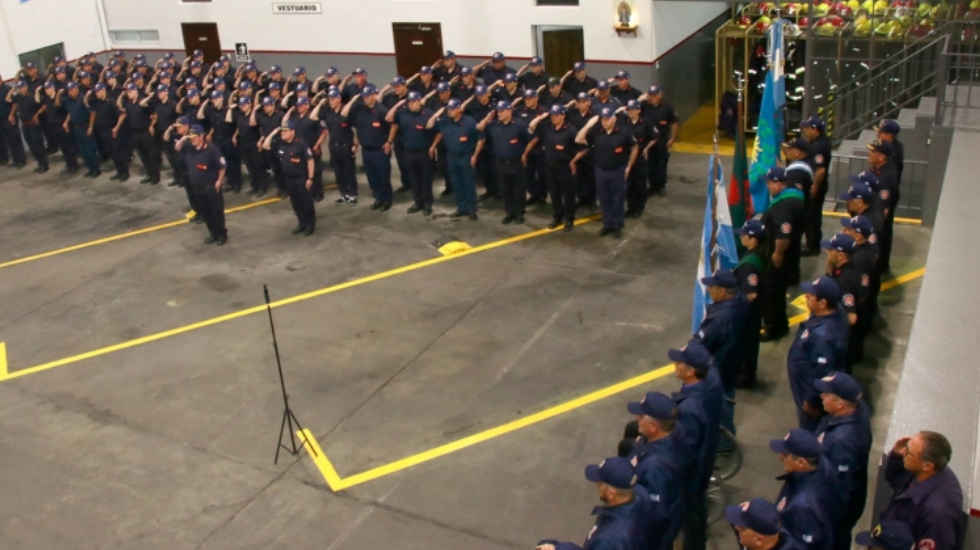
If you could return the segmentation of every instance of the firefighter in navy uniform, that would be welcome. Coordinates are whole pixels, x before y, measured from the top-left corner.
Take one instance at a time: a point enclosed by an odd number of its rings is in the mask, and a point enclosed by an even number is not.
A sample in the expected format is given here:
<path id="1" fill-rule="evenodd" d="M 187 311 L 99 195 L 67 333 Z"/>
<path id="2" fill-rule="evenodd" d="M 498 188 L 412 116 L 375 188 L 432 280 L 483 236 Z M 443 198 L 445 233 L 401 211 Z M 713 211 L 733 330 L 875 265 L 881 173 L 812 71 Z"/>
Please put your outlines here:
<path id="1" fill-rule="evenodd" d="M 169 87 L 162 83 L 157 85 L 155 97 L 151 96 L 142 101 L 150 106 L 150 121 L 149 132 L 154 141 L 154 149 L 156 153 L 155 161 L 158 165 L 162 160 L 159 156 L 165 148 L 165 142 L 163 138 L 164 131 L 174 123 L 178 116 L 176 109 L 176 103 Z M 176 178 L 168 185 L 173 186 L 178 184 Z M 168 159 L 173 168 L 173 160 L 168 153 Z"/>
<path id="2" fill-rule="evenodd" d="M 549 113 L 540 115 L 530 122 L 529 129 L 534 136 L 528 144 L 523 155 L 524 162 L 540 143 L 543 160 L 553 211 L 553 219 L 550 228 L 556 228 L 564 224 L 564 232 L 573 230 L 577 200 L 577 183 L 575 174 L 571 168 L 571 162 L 579 148 L 575 141 L 579 128 L 567 122 L 566 108 L 558 103 L 550 106 Z"/>
<path id="3" fill-rule="evenodd" d="M 543 110 L 547 111 L 554 104 L 559 104 L 567 107 L 574 99 L 574 96 L 567 93 L 562 90 L 561 80 L 555 77 L 548 79 L 546 89 L 539 93 L 539 103 Z"/>
<path id="4" fill-rule="evenodd" d="M 543 61 L 540 57 L 534 56 L 526 66 L 517 72 L 519 86 L 525 90 L 531 90 L 537 93 L 539 89 L 547 83 L 549 79 L 544 70 Z"/>
<path id="5" fill-rule="evenodd" d="M 822 212 L 825 196 L 827 191 L 832 144 L 825 134 L 825 127 L 823 122 L 818 116 L 811 116 L 801 123 L 801 133 L 809 146 L 807 160 L 813 170 L 813 183 L 806 198 L 806 212 L 804 233 L 806 238 L 805 255 L 814 255 L 819 254 L 819 248 L 822 237 Z"/>
<path id="6" fill-rule="evenodd" d="M 502 220 L 502 224 L 523 223 L 526 191 L 522 158 L 529 140 L 528 125 L 524 118 L 515 115 L 511 104 L 505 101 L 500 101 L 492 112 L 477 124 L 477 129 L 484 132 L 493 149 L 492 154 L 496 174 L 498 178 L 498 186 L 503 195 L 505 211 L 505 216 Z M 485 145 L 479 150 L 485 149 Z"/>
<path id="7" fill-rule="evenodd" d="M 210 236 L 205 240 L 205 244 L 216 244 L 220 246 L 227 242 L 227 233 L 225 222 L 222 190 L 225 172 L 225 161 L 216 147 L 206 141 L 205 132 L 201 125 L 192 125 L 189 134 L 178 141 L 175 146 L 186 168 L 188 187 L 195 196 L 197 204 L 210 232 Z"/>
<path id="8" fill-rule="evenodd" d="M 322 159 L 322 144 L 325 139 L 324 126 L 311 109 L 310 98 L 300 97 L 297 101 L 295 109 L 292 113 L 287 113 L 286 118 L 296 122 L 296 137 L 308 147 L 313 155 L 314 165 L 314 181 L 311 192 L 314 202 L 321 202 L 324 198 L 322 175 L 323 168 Z"/>
<path id="9" fill-rule="evenodd" d="M 619 70 L 614 77 L 615 83 L 611 90 L 612 96 L 616 98 L 622 105 L 626 105 L 631 100 L 636 100 L 640 97 L 641 92 L 630 84 L 630 74 L 624 70 Z"/>
<path id="10" fill-rule="evenodd" d="M 284 115 L 275 99 L 265 95 L 261 100 L 261 109 L 253 110 L 252 117 L 257 125 L 259 133 L 260 144 L 281 126 Z M 283 198 L 288 195 L 281 169 L 277 157 L 273 151 L 260 148 L 265 169 L 271 169 L 277 188 L 278 198 Z M 259 92 L 257 96 L 263 93 Z"/>
<path id="11" fill-rule="evenodd" d="M 27 81 L 21 80 L 16 82 L 11 95 L 13 106 L 9 117 L 14 128 L 17 126 L 15 116 L 19 118 L 24 138 L 38 166 L 34 173 L 45 173 L 49 168 L 47 151 L 45 146 L 40 117 L 38 112 L 41 107 Z"/>
<path id="12" fill-rule="evenodd" d="M 408 92 L 406 98 L 392 105 L 385 118 L 391 125 L 388 142 L 400 138 L 404 148 L 405 175 L 413 195 L 413 205 L 406 211 L 411 214 L 421 211 L 427 216 L 431 215 L 433 201 L 432 184 L 433 164 L 427 153 L 433 138 L 433 131 L 424 128 L 433 113 L 422 105 L 422 97 L 417 91 Z M 447 83 L 441 82 L 440 86 Z"/>
<path id="13" fill-rule="evenodd" d="M 756 381 L 762 312 L 761 306 L 766 282 L 767 259 L 764 253 L 763 240 L 765 236 L 765 228 L 760 220 L 750 219 L 737 231 L 744 251 L 734 271 L 741 292 L 748 305 L 743 335 L 743 356 L 736 381 L 736 388 L 752 388 Z"/>
<path id="14" fill-rule="evenodd" d="M 679 128 L 679 123 L 674 110 L 672 106 L 663 100 L 663 91 L 658 85 L 651 85 L 647 92 L 643 108 L 643 117 L 659 130 L 659 138 L 647 158 L 650 183 L 650 194 L 664 195 L 666 191 L 667 177 L 667 167 L 670 155 L 670 150 L 677 136 Z"/>
<path id="15" fill-rule="evenodd" d="M 295 120 L 285 120 L 280 128 L 267 137 L 263 145 L 265 149 L 274 151 L 281 166 L 293 209 L 298 221 L 296 228 L 291 232 L 295 235 L 302 234 L 309 236 L 314 233 L 316 222 L 315 205 L 312 195 L 315 165 L 312 150 L 298 138 L 296 129 L 298 125 Z M 276 144 L 272 142 L 278 134 L 280 138 Z"/>
<path id="16" fill-rule="evenodd" d="M 327 133 L 327 139 L 331 165 L 339 192 L 339 196 L 336 202 L 353 205 L 357 203 L 358 191 L 355 170 L 355 158 L 357 145 L 352 126 L 349 120 L 341 114 L 343 107 L 341 94 L 337 89 L 327 91 L 327 104 L 325 108 L 323 103 L 317 107 L 318 111 L 318 116 L 323 123 Z"/>
<path id="17" fill-rule="evenodd" d="M 147 108 L 143 106 L 139 100 L 139 90 L 135 84 L 131 83 L 126 86 L 124 94 L 119 101 L 121 114 L 113 130 L 113 137 L 117 142 L 116 154 L 118 158 L 117 162 L 123 167 L 121 182 L 129 178 L 129 167 L 134 148 L 137 152 L 147 174 L 139 183 L 158 184 L 160 178 L 159 165 L 154 163 L 155 159 L 154 149 L 155 143 L 149 133 L 150 118 Z"/>
<path id="18" fill-rule="evenodd" d="M 392 189 L 390 179 L 391 166 L 390 159 L 392 144 L 387 141 L 389 135 L 390 127 L 385 118 L 387 110 L 377 98 L 377 91 L 373 85 L 366 84 L 359 95 L 352 98 L 342 110 L 342 114 L 352 122 L 362 150 L 362 158 L 369 184 L 375 199 L 371 209 L 383 211 L 390 210 L 392 203 Z"/>
<path id="19" fill-rule="evenodd" d="M 250 181 L 250 194 L 254 196 L 261 196 L 265 194 L 268 188 L 267 173 L 258 145 L 260 137 L 257 124 L 252 117 L 253 111 L 252 98 L 248 95 L 244 95 L 238 98 L 238 105 L 232 113 L 235 129 L 235 133 L 233 137 L 233 143 L 237 148 L 240 158 L 248 169 Z"/>
<path id="20" fill-rule="evenodd" d="M 577 97 L 581 92 L 589 93 L 597 87 L 598 81 L 587 74 L 586 65 L 584 61 L 578 61 L 573 64 L 573 68 L 564 75 L 561 80 L 563 90 L 572 97 Z"/>
<path id="21" fill-rule="evenodd" d="M 524 183 L 528 196 L 540 198 L 542 202 L 548 191 L 547 180 L 544 171 L 543 158 L 539 151 L 535 150 L 528 156 L 524 168 Z M 521 120 L 527 126 L 536 118 L 548 111 L 541 106 L 536 91 L 527 88 L 523 94 L 523 101 L 514 107 L 514 116 Z"/>
<path id="22" fill-rule="evenodd" d="M 578 161 L 575 177 L 577 188 L 578 206 L 594 209 L 596 202 L 596 192 L 593 157 L 590 151 Z M 594 116 L 598 114 L 598 110 L 592 101 L 592 97 L 586 92 L 579 92 L 572 107 L 567 110 L 567 122 L 578 131 L 584 127 Z"/>
<path id="23" fill-rule="evenodd" d="M 406 99 L 410 89 L 403 77 L 399 76 L 395 76 L 392 80 L 389 87 L 390 92 L 383 94 L 381 102 L 389 112 L 394 105 Z M 412 187 L 407 172 L 406 160 L 404 156 L 404 146 L 399 135 L 394 138 L 392 150 L 393 149 L 399 171 L 401 186 L 395 191 L 400 193 L 412 191 Z M 448 83 L 440 83 L 441 87 L 445 88 L 447 92 L 449 88 Z M 431 90 L 435 90 L 437 86 L 434 83 Z M 423 96 L 429 92 L 423 93 L 419 94 Z M 412 84 L 418 84 L 418 80 Z"/>
<path id="24" fill-rule="evenodd" d="M 786 294 L 788 286 L 799 282 L 800 246 L 804 213 L 803 191 L 787 185 L 784 168 L 774 166 L 767 174 L 767 183 L 772 200 L 762 220 L 766 230 L 766 240 L 769 269 L 767 273 L 767 284 L 763 295 L 762 312 L 766 331 L 762 341 L 768 341 L 780 338 L 788 333 L 788 320 L 786 312 Z"/>
<path id="25" fill-rule="evenodd" d="M 659 130 L 641 116 L 641 104 L 633 98 L 626 102 L 626 115 L 623 119 L 624 124 L 631 130 L 637 143 L 642 158 L 638 160 L 630 174 L 626 194 L 626 208 L 625 217 L 632 217 L 637 218 L 642 216 L 648 198 L 647 185 L 647 164 L 646 160 L 659 138 Z"/>
<path id="26" fill-rule="evenodd" d="M 894 148 L 891 143 L 881 142 L 875 142 L 867 146 L 869 153 L 868 159 L 870 172 L 877 178 L 877 185 L 872 187 L 875 192 L 874 207 L 882 213 L 884 221 L 880 230 L 877 231 L 880 249 L 878 271 L 881 275 L 890 272 L 890 260 L 893 237 L 893 229 L 895 212 L 899 195 L 899 186 L 898 169 L 894 162 Z"/>
<path id="27" fill-rule="evenodd" d="M 455 53 L 451 50 L 447 50 L 443 57 L 435 62 L 432 66 L 435 78 L 439 82 L 448 82 L 462 73 L 462 67 L 457 62 Z"/>
<path id="28" fill-rule="evenodd" d="M 849 325 L 846 368 L 842 371 L 849 373 L 853 365 L 859 361 L 862 354 L 864 334 L 863 330 L 869 314 L 868 301 L 870 294 L 870 273 L 862 271 L 860 266 L 851 260 L 855 249 L 855 241 L 850 235 L 839 233 L 822 242 L 822 246 L 827 252 L 827 274 L 836 280 L 842 292 L 841 303 Z"/>
<path id="29" fill-rule="evenodd" d="M 67 113 L 66 120 L 64 126 L 69 133 L 82 157 L 88 170 L 84 177 L 91 178 L 98 177 L 101 173 L 99 166 L 99 160 L 95 142 L 92 136 L 93 132 L 94 114 L 88 108 L 85 103 L 78 84 L 74 82 L 69 82 L 66 87 L 66 96 L 62 100 Z"/>
<path id="30" fill-rule="evenodd" d="M 599 236 L 612 235 L 616 238 L 621 238 L 624 225 L 626 184 L 639 156 L 639 148 L 633 134 L 620 123 L 614 109 L 610 107 L 603 107 L 598 116 L 593 118 L 576 136 L 576 143 L 586 146 L 593 151 L 596 180 L 596 187 L 602 213 L 603 228 L 599 231 Z M 572 162 L 573 168 L 579 159 L 587 154 L 584 150 L 577 153 Z"/>
<path id="31" fill-rule="evenodd" d="M 26 157 L 24 153 L 23 142 L 17 127 L 12 107 L 13 97 L 13 90 L 0 76 L 0 164 L 6 164 L 12 161 L 12 167 L 21 168 L 26 165 Z"/>

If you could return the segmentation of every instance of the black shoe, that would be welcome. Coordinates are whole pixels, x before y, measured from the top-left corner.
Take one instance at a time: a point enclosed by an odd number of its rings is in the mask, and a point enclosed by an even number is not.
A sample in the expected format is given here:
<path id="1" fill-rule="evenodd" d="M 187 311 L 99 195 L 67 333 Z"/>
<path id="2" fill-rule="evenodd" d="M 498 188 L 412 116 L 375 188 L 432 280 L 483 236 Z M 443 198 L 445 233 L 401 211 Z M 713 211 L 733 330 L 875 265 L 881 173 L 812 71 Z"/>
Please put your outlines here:
<path id="1" fill-rule="evenodd" d="M 444 197 L 452 194 L 453 193 L 452 189 L 446 188 L 440 194 L 440 196 Z"/>
<path id="2" fill-rule="evenodd" d="M 336 204 L 343 204 L 347 202 L 348 202 L 347 198 L 343 195 L 338 198 L 335 201 Z"/>
<path id="3" fill-rule="evenodd" d="M 25 167 L 26 165 L 26 163 L 15 163 L 11 166 L 16 169 L 21 169 Z"/>
<path id="4" fill-rule="evenodd" d="M 574 227 L 574 223 L 571 221 L 569 221 L 565 223 L 563 231 L 568 232 L 572 231 Z"/>
<path id="5" fill-rule="evenodd" d="M 208 236 L 204 241 L 204 244 L 213 244 L 215 243 L 219 240 L 212 236 Z"/>
<path id="6" fill-rule="evenodd" d="M 194 215 L 189 221 L 189 223 L 197 224 L 201 224 L 205 222 L 204 221 L 203 217 L 199 215 Z"/>
<path id="7" fill-rule="evenodd" d="M 603 227 L 600 231 L 598 235 L 601 237 L 610 234 L 615 230 L 607 227 Z"/>
<path id="8" fill-rule="evenodd" d="M 622 236 L 622 229 L 620 228 L 616 228 L 612 233 L 613 237 L 621 240 Z"/>
<path id="9" fill-rule="evenodd" d="M 657 196 L 658 196 L 662 197 L 666 195 L 666 189 L 664 188 L 659 188 L 655 190 L 654 190 L 653 194 Z"/>
<path id="10" fill-rule="evenodd" d="M 523 224 L 525 223 L 525 219 L 524 216 L 517 216 L 516 218 L 515 216 L 514 223 L 517 224 Z"/>
<path id="11" fill-rule="evenodd" d="M 314 201 L 317 202 L 321 202 L 324 200 L 325 196 L 322 194 L 318 194 L 314 196 Z"/>
<path id="12" fill-rule="evenodd" d="M 239 185 L 239 186 L 230 188 L 230 191 L 236 193 L 236 194 L 241 192 L 241 186 Z"/>
<path id="13" fill-rule="evenodd" d="M 470 213 L 469 216 L 470 220 L 474 221 L 478 220 L 478 216 L 477 213 Z"/>
<path id="14" fill-rule="evenodd" d="M 121 175 L 118 181 L 122 183 L 127 181 L 131 178 L 130 177 L 127 173 L 126 175 Z"/>
<path id="15" fill-rule="evenodd" d="M 383 204 L 379 201 L 377 200 L 372 204 L 371 208 L 372 210 L 376 210 L 380 208 L 382 205 Z"/>
<path id="16" fill-rule="evenodd" d="M 112 181 L 121 181 L 123 176 L 121 174 L 117 173 L 110 177 L 109 179 Z"/>
<path id="17" fill-rule="evenodd" d="M 515 219 L 511 216 L 505 216 L 501 221 L 502 224 L 506 225 L 511 224 L 514 220 Z"/>
<path id="18" fill-rule="evenodd" d="M 449 216 L 452 218 L 459 218 L 468 215 L 458 210 Z"/>
<path id="19" fill-rule="evenodd" d="M 485 192 L 478 197 L 478 201 L 483 201 L 495 198 L 497 198 L 497 195 L 493 193 L 487 192 Z"/>
<path id="20" fill-rule="evenodd" d="M 405 193 L 411 191 L 411 189 L 410 188 L 406 186 L 402 186 L 395 192 L 400 193 Z"/>
<path id="21" fill-rule="evenodd" d="M 348 196 L 346 201 L 348 204 L 355 205 L 359 202 L 357 196 Z"/>
<path id="22" fill-rule="evenodd" d="M 151 178 L 148 176 L 143 178 L 138 182 L 141 184 L 147 184 L 152 182 L 152 178 Z"/>
<path id="23" fill-rule="evenodd" d="M 554 229 L 558 227 L 562 224 L 561 220 L 553 220 L 548 226 L 549 229 Z"/>
<path id="24" fill-rule="evenodd" d="M 298 225 L 297 227 L 293 229 L 291 233 L 294 235 L 297 235 L 306 231 L 306 228 L 301 225 Z"/>
<path id="25" fill-rule="evenodd" d="M 277 197 L 280 199 L 284 199 L 288 194 L 287 192 L 282 190 L 278 190 L 277 193 Z"/>
<path id="26" fill-rule="evenodd" d="M 534 197 L 532 196 L 526 200 L 525 205 L 530 206 L 531 206 L 540 202 L 545 202 L 539 197 Z"/>
<path id="27" fill-rule="evenodd" d="M 413 214 L 418 212 L 422 210 L 422 208 L 417 205 L 413 205 L 408 208 L 407 211 L 408 214 Z"/>
<path id="28" fill-rule="evenodd" d="M 386 203 L 382 203 L 378 209 L 379 211 L 383 212 L 387 211 L 391 208 L 392 204 L 391 202 L 384 202 Z"/>
<path id="29" fill-rule="evenodd" d="M 755 387 L 756 383 L 756 377 L 753 375 L 738 375 L 736 382 L 736 388 L 741 389 L 751 389 Z"/>
<path id="30" fill-rule="evenodd" d="M 251 188 L 248 193 L 249 195 L 254 197 L 255 196 L 258 194 L 258 190 L 254 188 Z"/>
<path id="31" fill-rule="evenodd" d="M 423 215 L 427 217 L 432 215 L 432 209 L 429 207 L 427 207 L 423 209 Z"/>
<path id="32" fill-rule="evenodd" d="M 174 187 L 179 185 L 179 182 L 175 179 L 173 179 L 169 181 L 167 185 L 169 187 Z"/>
<path id="33" fill-rule="evenodd" d="M 153 179 L 148 182 L 151 185 L 157 185 L 160 183 L 158 179 Z"/>
<path id="34" fill-rule="evenodd" d="M 304 236 L 311 236 L 315 231 L 315 227 L 310 226 L 312 227 L 306 228 L 303 232 Z"/>
<path id="35" fill-rule="evenodd" d="M 92 179 L 100 177 L 101 173 L 100 171 L 90 171 L 85 174 L 86 179 L 87 178 L 91 178 Z"/>
<path id="36" fill-rule="evenodd" d="M 35 168 L 34 173 L 41 174 L 39 173 L 43 173 L 47 171 L 47 168 L 45 168 L 38 166 L 39 167 Z"/>
<path id="37" fill-rule="evenodd" d="M 217 238 L 215 243 L 217 246 L 221 246 L 225 244 L 227 241 L 227 236 L 223 236 L 219 238 Z"/>

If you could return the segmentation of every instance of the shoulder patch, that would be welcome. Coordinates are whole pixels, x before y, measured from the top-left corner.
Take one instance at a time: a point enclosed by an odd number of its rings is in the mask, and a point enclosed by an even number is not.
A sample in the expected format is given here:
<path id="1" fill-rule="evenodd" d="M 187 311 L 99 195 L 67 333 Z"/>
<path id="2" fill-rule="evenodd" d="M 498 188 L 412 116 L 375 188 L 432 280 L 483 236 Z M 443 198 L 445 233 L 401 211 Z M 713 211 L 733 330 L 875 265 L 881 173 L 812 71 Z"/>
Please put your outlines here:
<path id="1" fill-rule="evenodd" d="M 817 154 L 814 159 L 817 164 L 823 164 L 824 162 L 824 156 L 821 154 Z"/>
<path id="2" fill-rule="evenodd" d="M 747 281 L 749 285 L 753 287 L 757 287 L 759 282 L 758 277 L 758 275 L 754 273 L 750 273 L 747 278 Z"/>
<path id="3" fill-rule="evenodd" d="M 918 540 L 917 547 L 918 550 L 935 550 L 936 546 L 934 539 L 928 538 Z"/>
<path id="4" fill-rule="evenodd" d="M 854 307 L 855 303 L 855 299 L 853 294 L 849 293 L 845 294 L 844 295 L 842 301 L 846 307 Z"/>
<path id="5" fill-rule="evenodd" d="M 586 538 L 587 541 L 591 539 L 595 533 L 597 529 L 598 525 L 593 525 L 588 534 Z"/>
<path id="6" fill-rule="evenodd" d="M 865 287 L 868 287 L 870 283 L 870 278 L 868 274 L 862 274 L 861 279 L 861 285 Z"/>
<path id="7" fill-rule="evenodd" d="M 883 189 L 879 191 L 879 195 L 882 200 L 888 200 L 888 199 L 890 195 L 889 190 L 885 189 Z"/>
<path id="8" fill-rule="evenodd" d="M 820 444 L 823 444 L 826 432 L 822 432 L 818 435 L 817 439 Z"/>
<path id="9" fill-rule="evenodd" d="M 876 244 L 877 242 L 877 238 L 876 234 L 872 233 L 868 238 L 868 242 L 871 244 Z"/>
<path id="10" fill-rule="evenodd" d="M 791 234 L 792 232 L 792 224 L 788 222 L 784 222 L 780 227 L 782 233 L 785 234 Z"/>
<path id="11" fill-rule="evenodd" d="M 787 500 L 786 497 L 782 497 L 784 498 L 781 498 L 777 505 L 777 511 L 781 512 L 785 509 Z"/>
<path id="12" fill-rule="evenodd" d="M 804 340 L 808 339 L 809 335 L 809 331 L 808 329 L 804 329 L 800 336 L 801 340 Z"/>

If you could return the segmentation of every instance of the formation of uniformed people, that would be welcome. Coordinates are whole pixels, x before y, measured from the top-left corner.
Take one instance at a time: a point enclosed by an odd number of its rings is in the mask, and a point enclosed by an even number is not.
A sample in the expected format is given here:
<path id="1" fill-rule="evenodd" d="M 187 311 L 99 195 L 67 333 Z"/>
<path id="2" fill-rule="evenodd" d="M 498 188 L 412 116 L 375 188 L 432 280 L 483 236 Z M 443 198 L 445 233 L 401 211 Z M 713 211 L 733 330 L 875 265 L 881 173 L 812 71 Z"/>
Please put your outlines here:
<path id="1" fill-rule="evenodd" d="M 750 550 L 850 549 L 852 542 L 877 549 L 959 549 L 966 528 L 959 482 L 947 466 L 952 452 L 945 436 L 928 430 L 898 441 L 884 460 L 892 497 L 870 531 L 851 535 L 865 509 L 872 435 L 869 409 L 861 386 L 850 374 L 851 367 L 862 358 L 864 338 L 872 328 L 881 278 L 888 265 L 879 252 L 880 235 L 890 233 L 899 187 L 898 123 L 887 119 L 879 125 L 880 140 L 870 145 L 870 169 L 854 177 L 843 196 L 850 216 L 841 220 L 842 230 L 823 240 L 819 225 L 829 166 L 829 145 L 818 117 L 804 120 L 800 137 L 784 144 L 786 164 L 767 173 L 771 203 L 764 215 L 746 221 L 738 231 L 743 253 L 734 271 L 720 270 L 702 280 L 711 299 L 702 323 L 685 347 L 668 352 L 682 385 L 672 396 L 652 391 L 626 407 L 635 416 L 618 448 L 618 456 L 586 469 L 586 479 L 596 483 L 603 504 L 594 511 L 596 519 L 583 544 L 543 539 L 538 549 L 667 549 L 682 535 L 685 550 L 705 549 L 706 518 L 705 497 L 716 456 L 733 443 L 735 391 L 756 383 L 760 339 L 774 340 L 788 333 L 786 293 L 795 284 L 803 291 L 809 316 L 800 323 L 786 358 L 788 384 L 797 412 L 796 425 L 769 445 L 782 464 L 780 490 L 771 501 L 759 497 L 725 509 L 725 516 L 743 547 Z M 800 257 L 826 250 L 823 273 L 801 283 Z M 607 164 L 596 163 L 601 187 Z M 625 141 L 603 147 L 627 147 Z M 616 131 L 603 125 L 607 137 Z M 635 133 L 633 147 L 643 143 Z"/>
<path id="2" fill-rule="evenodd" d="M 264 72 L 251 63 L 234 67 L 227 55 L 208 65 L 199 49 L 181 61 L 169 52 L 151 65 L 142 53 L 130 59 L 117 50 L 104 65 L 91 53 L 71 65 L 59 56 L 44 74 L 32 63 L 25 64 L 12 85 L 0 87 L 0 161 L 25 166 L 24 142 L 36 162 L 38 174 L 49 170 L 49 154 L 61 151 L 69 175 L 79 170 L 79 157 L 90 179 L 101 176 L 103 163 L 112 160 L 115 181 L 128 181 L 134 152 L 143 166 L 143 184 L 160 184 L 164 158 L 174 174 L 170 185 L 185 187 L 195 223 L 209 223 L 211 243 L 227 241 L 223 221 L 218 227 L 209 211 L 217 201 L 190 181 L 201 176 L 186 168 L 188 145 L 179 153 L 177 143 L 192 135 L 191 127 L 201 126 L 205 141 L 224 161 L 218 193 L 242 191 L 246 183 L 251 195 L 264 196 L 274 182 L 279 198 L 289 197 L 299 223 L 293 233 L 309 235 L 315 231 L 316 203 L 324 199 L 323 170 L 329 162 L 338 191 L 337 204 L 357 204 L 356 158 L 359 151 L 373 199 L 372 209 L 384 212 L 392 208 L 394 192 L 412 193 L 411 214 L 433 215 L 433 181 L 439 174 L 446 184 L 440 194 L 456 196 L 455 217 L 477 220 L 479 203 L 496 198 L 503 202 L 503 224 L 524 224 L 526 206 L 551 202 L 554 228 L 573 229 L 577 209 L 601 207 L 603 224 L 600 234 L 621 237 L 626 218 L 642 216 L 649 195 L 665 193 L 668 158 L 680 124 L 658 85 L 643 92 L 634 87 L 626 70 L 606 80 L 589 76 L 584 62 L 577 62 L 562 78 L 548 77 L 538 56 L 515 70 L 500 51 L 473 67 L 461 66 L 452 51 L 408 78 L 398 76 L 379 90 L 361 67 L 344 76 L 333 66 L 317 78 L 298 66 L 289 74 L 276 64 Z M 393 189 L 391 175 L 392 156 L 400 171 L 399 189 Z"/>

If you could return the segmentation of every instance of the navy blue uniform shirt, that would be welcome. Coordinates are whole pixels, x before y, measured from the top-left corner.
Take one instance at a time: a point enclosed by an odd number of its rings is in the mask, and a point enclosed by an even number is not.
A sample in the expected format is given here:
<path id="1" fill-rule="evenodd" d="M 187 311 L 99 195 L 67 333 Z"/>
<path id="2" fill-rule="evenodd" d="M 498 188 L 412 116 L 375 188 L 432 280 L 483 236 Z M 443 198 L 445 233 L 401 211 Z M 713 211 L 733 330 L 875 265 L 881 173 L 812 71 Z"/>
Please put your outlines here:
<path id="1" fill-rule="evenodd" d="M 784 482 L 777 498 L 777 509 L 780 515 L 781 526 L 795 539 L 807 548 L 817 550 L 829 550 L 833 549 L 834 525 L 834 500 L 824 476 L 819 469 L 811 472 L 793 472 L 782 475 L 777 478 Z"/>
<path id="2" fill-rule="evenodd" d="M 741 335 L 748 312 L 747 304 L 741 295 L 736 295 L 729 299 L 709 304 L 699 329 L 693 337 L 700 341 L 712 355 L 716 366 L 719 370 L 723 386 L 727 389 L 733 389 L 742 357 Z"/>
<path id="3" fill-rule="evenodd" d="M 694 457 L 693 468 L 689 477 L 689 491 L 693 494 L 699 494 L 705 490 L 711 475 L 720 432 L 720 422 L 723 394 L 720 378 L 716 368 L 712 366 L 705 378 L 695 383 L 683 385 L 679 392 L 674 393 L 672 397 L 678 409 L 678 431 L 676 435 L 688 457 Z"/>
<path id="4" fill-rule="evenodd" d="M 902 521 L 909 525 L 919 550 L 955 550 L 962 545 L 966 519 L 963 510 L 963 498 L 960 484 L 956 476 L 948 466 L 925 481 L 917 482 L 913 474 L 904 469 L 902 456 L 893 452 L 887 456 L 885 476 L 894 493 L 886 509 L 882 514 L 880 520 L 895 520 Z"/>
<path id="5" fill-rule="evenodd" d="M 461 116 L 459 121 L 455 121 L 447 116 L 441 117 L 436 125 L 438 131 L 442 133 L 446 150 L 449 154 L 462 155 L 471 155 L 475 148 L 476 144 L 483 135 L 476 127 L 476 123 L 473 118 L 465 114 Z"/>
<path id="6" fill-rule="evenodd" d="M 589 131 L 586 138 L 592 150 L 594 160 L 596 167 L 608 170 L 623 168 L 628 164 L 632 147 L 637 143 L 631 132 L 623 126 L 618 120 L 612 132 L 607 132 L 602 126 L 600 121 Z"/>
<path id="7" fill-rule="evenodd" d="M 359 102 L 352 109 L 349 116 L 356 130 L 361 145 L 367 150 L 378 150 L 386 143 L 390 127 L 389 123 L 385 119 L 387 109 L 378 101 L 373 108 Z"/>
<path id="8" fill-rule="evenodd" d="M 430 129 L 426 129 L 426 125 L 433 113 L 427 109 L 421 109 L 416 113 L 407 108 L 400 108 L 394 120 L 398 125 L 398 133 L 406 151 L 412 151 L 416 152 L 428 150 L 434 137 L 434 132 Z"/>
<path id="9" fill-rule="evenodd" d="M 843 416 L 826 415 L 820 420 L 815 432 L 823 448 L 822 466 L 832 486 L 832 494 L 836 496 L 844 511 L 853 506 L 859 507 L 857 514 L 862 510 L 866 496 L 867 476 L 867 466 L 872 440 L 869 412 L 867 406 L 863 401 L 859 401 L 857 410 L 851 414 Z"/>
<path id="10" fill-rule="evenodd" d="M 290 144 L 280 140 L 277 146 L 274 150 L 279 161 L 284 176 L 291 179 L 300 179 L 305 180 L 309 178 L 309 173 L 307 165 L 307 161 L 312 157 L 312 153 L 306 145 L 300 141 L 298 137 L 294 137 L 293 141 Z"/>
<path id="11" fill-rule="evenodd" d="M 847 329 L 846 323 L 840 311 L 835 311 L 826 316 L 812 316 L 800 325 L 789 351 L 787 361 L 789 384 L 796 405 L 801 408 L 804 402 L 809 402 L 815 409 L 822 409 L 822 404 L 819 394 L 812 384 L 817 379 L 826 376 L 832 371 L 846 370 Z"/>
<path id="12" fill-rule="evenodd" d="M 205 143 L 200 150 L 187 141 L 184 146 L 180 152 L 181 158 L 184 163 L 189 185 L 195 190 L 202 191 L 212 189 L 217 180 L 219 173 L 225 166 L 225 160 L 214 145 Z"/>
<path id="13" fill-rule="evenodd" d="M 550 165 L 568 164 L 580 148 L 575 141 L 578 129 L 565 121 L 560 128 L 556 128 L 550 120 L 544 120 L 537 126 L 535 135 L 539 140 L 539 145 L 544 153 L 545 161 Z"/>
<path id="14" fill-rule="evenodd" d="M 492 146 L 493 155 L 498 159 L 516 160 L 520 158 L 530 138 L 526 123 L 513 117 L 506 125 L 495 119 L 486 129 L 486 133 Z"/>

